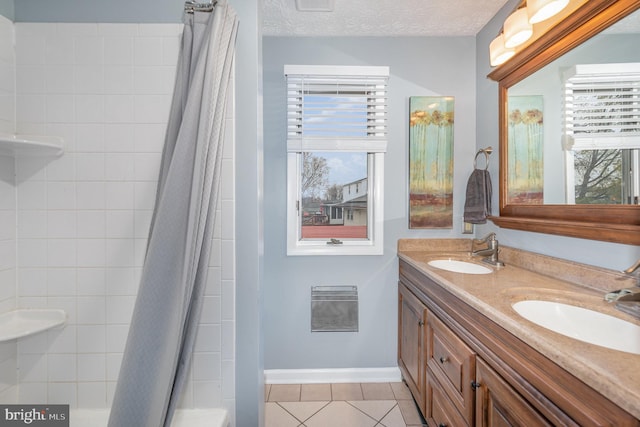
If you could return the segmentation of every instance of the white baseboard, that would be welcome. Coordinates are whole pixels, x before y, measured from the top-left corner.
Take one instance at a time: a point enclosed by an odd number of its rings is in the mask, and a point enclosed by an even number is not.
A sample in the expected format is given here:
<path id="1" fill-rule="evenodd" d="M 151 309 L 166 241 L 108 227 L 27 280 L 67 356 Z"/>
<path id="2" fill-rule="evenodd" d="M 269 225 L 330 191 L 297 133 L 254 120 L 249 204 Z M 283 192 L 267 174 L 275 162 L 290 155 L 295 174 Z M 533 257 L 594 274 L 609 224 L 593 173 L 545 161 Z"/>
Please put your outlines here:
<path id="1" fill-rule="evenodd" d="M 390 367 L 388 368 L 354 368 L 332 369 L 280 369 L 264 370 L 264 378 L 266 384 L 302 384 L 325 383 L 359 383 L 382 382 L 401 382 L 401 374 L 398 367 Z"/>

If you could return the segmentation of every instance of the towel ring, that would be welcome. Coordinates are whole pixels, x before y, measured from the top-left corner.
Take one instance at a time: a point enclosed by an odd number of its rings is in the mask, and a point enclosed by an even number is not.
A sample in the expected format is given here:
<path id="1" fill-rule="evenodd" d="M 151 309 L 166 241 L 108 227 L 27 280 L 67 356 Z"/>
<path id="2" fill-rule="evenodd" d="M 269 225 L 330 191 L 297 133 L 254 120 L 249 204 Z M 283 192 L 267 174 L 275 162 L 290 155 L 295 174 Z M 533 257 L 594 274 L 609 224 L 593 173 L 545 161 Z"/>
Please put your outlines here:
<path id="1" fill-rule="evenodd" d="M 492 147 L 487 147 L 487 148 L 479 150 L 476 154 L 474 160 L 474 169 L 477 169 L 477 161 L 478 157 L 482 152 L 485 156 L 485 166 L 484 171 L 488 170 L 489 166 L 489 157 L 492 152 Z"/>

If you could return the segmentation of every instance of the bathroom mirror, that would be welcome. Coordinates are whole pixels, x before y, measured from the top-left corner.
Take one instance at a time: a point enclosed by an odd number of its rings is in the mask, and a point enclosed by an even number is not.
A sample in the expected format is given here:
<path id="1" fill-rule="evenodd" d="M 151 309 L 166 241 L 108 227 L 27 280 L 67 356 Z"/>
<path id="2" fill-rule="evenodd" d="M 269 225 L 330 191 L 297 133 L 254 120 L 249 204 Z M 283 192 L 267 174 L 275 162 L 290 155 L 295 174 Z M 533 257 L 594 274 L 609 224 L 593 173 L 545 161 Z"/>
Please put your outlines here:
<path id="1" fill-rule="evenodd" d="M 622 150 L 626 159 L 622 167 L 635 172 L 622 183 L 629 197 L 610 196 L 604 199 L 583 199 L 575 190 L 581 174 L 570 169 L 579 167 L 573 153 L 577 152 L 573 144 L 578 138 L 563 136 L 563 104 L 564 82 L 570 76 L 583 71 L 583 66 L 604 63 L 640 63 L 640 53 L 637 40 L 629 42 L 635 35 L 629 33 L 640 30 L 640 21 L 637 17 L 640 4 L 637 0 L 591 0 L 586 2 L 489 75 L 499 83 L 500 195 L 500 215 L 489 218 L 500 227 L 637 245 L 640 244 L 640 208 L 637 199 L 639 180 L 638 149 Z M 530 125 L 523 136 L 514 136 L 514 122 Z M 639 121 L 637 103 L 632 114 Z M 617 64 L 608 67 L 618 69 Z M 592 150 L 582 154 L 594 154 Z"/>

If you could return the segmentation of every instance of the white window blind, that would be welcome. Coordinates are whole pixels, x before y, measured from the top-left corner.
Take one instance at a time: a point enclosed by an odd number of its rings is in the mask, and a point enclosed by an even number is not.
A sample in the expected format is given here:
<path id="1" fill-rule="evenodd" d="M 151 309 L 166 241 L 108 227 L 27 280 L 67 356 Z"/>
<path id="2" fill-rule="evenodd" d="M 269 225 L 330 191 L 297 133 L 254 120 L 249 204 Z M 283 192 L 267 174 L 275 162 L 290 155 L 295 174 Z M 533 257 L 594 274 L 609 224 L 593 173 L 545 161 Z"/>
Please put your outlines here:
<path id="1" fill-rule="evenodd" d="M 640 148 L 640 63 L 626 63 L 622 64 L 585 64 L 573 66 L 564 73 L 564 150 L 621 149 L 629 149 Z"/>
<path id="2" fill-rule="evenodd" d="M 287 147 L 289 152 L 329 150 L 354 151 L 373 153 L 386 151 L 387 133 L 387 83 L 389 72 L 388 67 L 311 66 L 285 66 L 287 86 Z"/>

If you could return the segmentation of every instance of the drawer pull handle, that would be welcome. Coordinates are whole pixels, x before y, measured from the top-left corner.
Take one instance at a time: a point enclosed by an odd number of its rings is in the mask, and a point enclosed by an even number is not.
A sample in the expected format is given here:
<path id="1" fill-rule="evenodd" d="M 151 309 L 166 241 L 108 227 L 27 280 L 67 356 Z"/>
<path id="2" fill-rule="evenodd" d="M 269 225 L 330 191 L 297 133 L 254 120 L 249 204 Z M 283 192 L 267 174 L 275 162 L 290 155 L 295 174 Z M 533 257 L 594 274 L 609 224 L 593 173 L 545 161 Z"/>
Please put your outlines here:
<path id="1" fill-rule="evenodd" d="M 440 363 L 444 363 L 449 361 L 447 360 L 449 360 L 447 356 L 443 356 L 445 357 L 440 357 L 439 359 Z"/>

